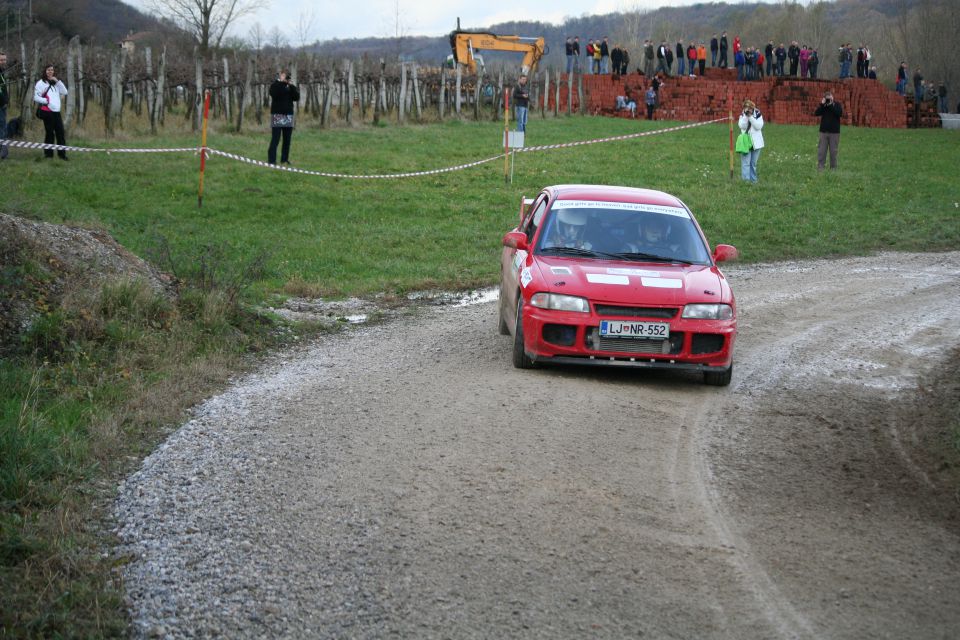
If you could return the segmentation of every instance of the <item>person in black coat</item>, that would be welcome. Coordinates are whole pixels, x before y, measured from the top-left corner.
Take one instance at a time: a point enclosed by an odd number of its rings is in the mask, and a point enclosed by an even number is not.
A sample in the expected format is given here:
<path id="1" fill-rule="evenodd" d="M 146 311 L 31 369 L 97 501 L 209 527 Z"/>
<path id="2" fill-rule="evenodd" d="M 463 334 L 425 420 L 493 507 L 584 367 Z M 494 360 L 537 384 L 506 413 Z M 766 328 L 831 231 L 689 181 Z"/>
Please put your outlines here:
<path id="1" fill-rule="evenodd" d="M 841 119 L 843 113 L 841 104 L 834 100 L 832 92 L 828 90 L 825 94 L 814 114 L 821 119 L 819 129 L 820 135 L 818 147 L 818 169 L 823 171 L 828 150 L 830 155 L 830 170 L 836 170 L 837 164 Z"/>
<path id="2" fill-rule="evenodd" d="M 278 144 L 282 136 L 281 164 L 289 164 L 289 155 L 292 133 L 294 126 L 294 103 L 299 101 L 300 96 L 298 88 L 290 80 L 289 70 L 282 70 L 269 89 L 269 94 L 271 98 L 271 120 L 272 136 L 268 151 L 268 162 L 276 165 L 276 153 Z"/>

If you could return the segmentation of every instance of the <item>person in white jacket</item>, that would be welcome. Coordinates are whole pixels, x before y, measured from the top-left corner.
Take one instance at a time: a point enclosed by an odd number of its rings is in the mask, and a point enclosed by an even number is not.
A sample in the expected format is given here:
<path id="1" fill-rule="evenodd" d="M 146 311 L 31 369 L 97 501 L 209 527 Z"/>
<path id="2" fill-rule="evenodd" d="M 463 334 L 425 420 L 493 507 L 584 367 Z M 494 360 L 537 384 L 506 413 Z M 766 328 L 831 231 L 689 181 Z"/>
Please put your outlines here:
<path id="1" fill-rule="evenodd" d="M 739 127 L 741 131 L 750 135 L 752 146 L 751 152 L 741 154 L 741 176 L 743 180 L 754 183 L 758 182 L 757 165 L 761 150 L 764 146 L 764 141 L 762 130 L 764 123 L 762 115 L 750 99 L 743 101 L 743 109 L 739 119 Z"/>
<path id="2" fill-rule="evenodd" d="M 41 117 L 44 123 L 45 133 L 44 143 L 51 144 L 55 142 L 59 145 L 66 146 L 65 133 L 61 112 L 62 98 L 68 94 L 66 86 L 55 76 L 55 69 L 54 65 L 48 65 L 44 70 L 42 77 L 36 82 L 33 101 L 38 103 Z M 63 160 L 68 160 L 65 150 L 58 150 L 58 156 Z M 48 158 L 53 158 L 53 150 L 45 148 L 44 155 Z"/>

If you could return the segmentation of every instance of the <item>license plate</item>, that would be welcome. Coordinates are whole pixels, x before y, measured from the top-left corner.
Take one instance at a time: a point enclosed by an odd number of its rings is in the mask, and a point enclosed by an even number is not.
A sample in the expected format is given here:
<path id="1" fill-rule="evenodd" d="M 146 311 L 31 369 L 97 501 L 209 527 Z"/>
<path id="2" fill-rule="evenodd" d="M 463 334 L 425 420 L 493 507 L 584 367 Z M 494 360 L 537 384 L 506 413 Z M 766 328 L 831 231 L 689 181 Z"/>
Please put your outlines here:
<path id="1" fill-rule="evenodd" d="M 606 337 L 643 338 L 658 339 L 669 339 L 670 327 L 669 323 L 655 322 L 632 322 L 610 321 L 601 321 L 600 326 L 600 336 Z"/>

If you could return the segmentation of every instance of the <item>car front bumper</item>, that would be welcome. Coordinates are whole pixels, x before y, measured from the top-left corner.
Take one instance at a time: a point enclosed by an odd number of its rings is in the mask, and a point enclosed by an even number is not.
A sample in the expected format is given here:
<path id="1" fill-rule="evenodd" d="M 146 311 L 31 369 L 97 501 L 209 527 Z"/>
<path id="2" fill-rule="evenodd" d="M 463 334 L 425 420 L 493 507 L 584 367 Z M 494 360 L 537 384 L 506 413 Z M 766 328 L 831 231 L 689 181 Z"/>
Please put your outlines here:
<path id="1" fill-rule="evenodd" d="M 676 317 L 669 320 L 671 337 L 667 341 L 633 338 L 623 338 L 600 341 L 597 332 L 601 320 L 636 320 L 636 318 L 621 318 L 541 309 L 527 305 L 524 309 L 525 352 L 534 362 L 545 363 L 672 369 L 706 372 L 725 372 L 732 364 L 733 349 L 737 331 L 735 318 L 730 320 L 695 320 Z"/>

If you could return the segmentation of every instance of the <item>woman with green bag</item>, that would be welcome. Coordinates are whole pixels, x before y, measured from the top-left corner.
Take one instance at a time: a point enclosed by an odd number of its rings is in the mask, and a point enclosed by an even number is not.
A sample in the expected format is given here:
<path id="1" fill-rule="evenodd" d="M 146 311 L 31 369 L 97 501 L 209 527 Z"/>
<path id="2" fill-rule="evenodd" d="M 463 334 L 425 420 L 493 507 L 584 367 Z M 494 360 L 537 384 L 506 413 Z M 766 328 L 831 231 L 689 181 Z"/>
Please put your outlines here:
<path id="1" fill-rule="evenodd" d="M 739 119 L 739 127 L 742 133 L 738 137 L 735 149 L 741 155 L 741 176 L 743 180 L 754 183 L 758 182 L 757 165 L 761 149 L 765 146 L 762 131 L 764 124 L 762 114 L 751 100 L 747 99 L 743 103 L 743 109 Z"/>

